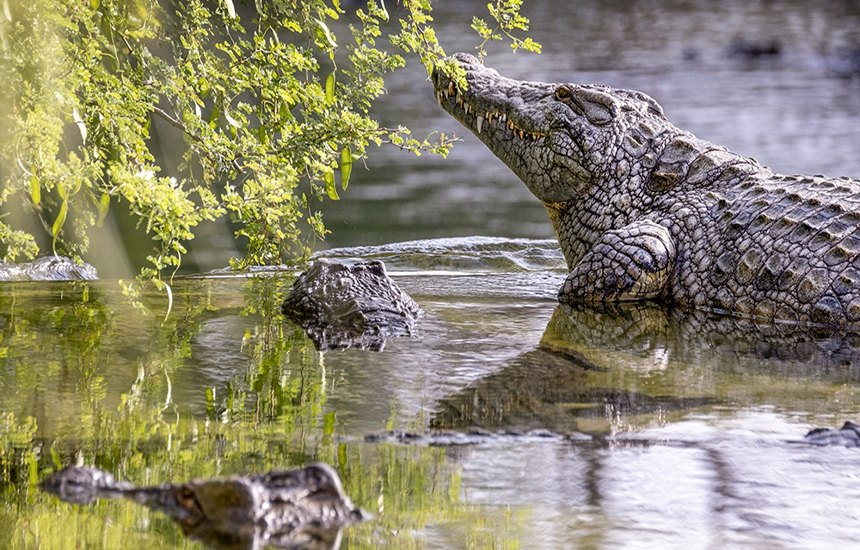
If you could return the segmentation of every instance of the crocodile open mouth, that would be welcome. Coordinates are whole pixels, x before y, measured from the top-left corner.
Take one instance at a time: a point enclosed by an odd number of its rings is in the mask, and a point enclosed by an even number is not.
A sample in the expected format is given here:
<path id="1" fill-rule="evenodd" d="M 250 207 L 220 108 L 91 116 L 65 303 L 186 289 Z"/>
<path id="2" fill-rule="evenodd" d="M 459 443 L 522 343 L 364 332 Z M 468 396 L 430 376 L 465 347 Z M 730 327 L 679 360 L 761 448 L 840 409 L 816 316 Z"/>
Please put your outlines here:
<path id="1" fill-rule="evenodd" d="M 548 132 L 537 131 L 522 127 L 515 122 L 514 117 L 507 106 L 497 104 L 485 98 L 478 99 L 470 90 L 460 91 L 456 84 L 446 76 L 436 71 L 433 76 L 436 99 L 440 106 L 465 126 L 475 129 L 477 135 L 481 135 L 485 130 L 503 133 L 500 139 L 517 138 L 521 140 L 539 141 L 547 136 Z"/>

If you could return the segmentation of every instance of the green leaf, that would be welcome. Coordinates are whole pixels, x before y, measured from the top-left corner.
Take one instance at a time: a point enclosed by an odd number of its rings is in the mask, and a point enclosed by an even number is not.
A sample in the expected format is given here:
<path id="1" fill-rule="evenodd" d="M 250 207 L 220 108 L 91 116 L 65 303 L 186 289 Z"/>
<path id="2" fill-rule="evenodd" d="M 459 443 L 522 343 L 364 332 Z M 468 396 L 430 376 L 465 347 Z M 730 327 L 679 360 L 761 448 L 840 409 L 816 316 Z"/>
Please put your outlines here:
<path id="1" fill-rule="evenodd" d="M 335 80 L 334 71 L 327 77 L 325 87 L 325 92 L 326 102 L 330 104 L 334 101 Z"/>
<path id="2" fill-rule="evenodd" d="M 62 182 L 58 182 L 56 186 L 57 192 L 59 196 L 64 202 L 67 200 L 68 196 L 68 191 L 64 183 Z"/>
<path id="3" fill-rule="evenodd" d="M 100 6 L 100 0 L 90 0 L 90 5 L 93 10 L 97 10 Z"/>
<path id="4" fill-rule="evenodd" d="M 343 190 L 347 189 L 348 184 L 352 169 L 353 159 L 350 148 L 347 146 L 342 149 L 341 154 L 340 168 L 341 172 L 341 185 Z"/>
<path id="5" fill-rule="evenodd" d="M 39 206 L 41 201 L 41 193 L 39 180 L 37 176 L 33 174 L 30 179 L 30 195 L 34 206 Z"/>
<path id="6" fill-rule="evenodd" d="M 68 201 L 64 199 L 61 205 L 60 210 L 52 226 L 52 236 L 55 241 L 64 224 L 66 220 L 68 207 Z"/>
<path id="7" fill-rule="evenodd" d="M 324 36 L 326 41 L 329 45 L 331 49 L 337 48 L 337 44 L 334 36 L 329 29 L 325 22 L 320 19 L 315 19 Z"/>
<path id="8" fill-rule="evenodd" d="M 224 0 L 228 13 L 229 16 L 232 20 L 232 18 L 236 18 L 236 13 L 234 5 L 232 1 L 233 0 Z"/>
<path id="9" fill-rule="evenodd" d="M 325 182 L 326 190 L 327 194 L 330 199 L 336 201 L 340 200 L 340 197 L 338 195 L 335 183 L 334 172 L 332 171 L 326 171 L 323 176 Z"/>
<path id="10" fill-rule="evenodd" d="M 242 126 L 241 122 L 237 120 L 230 116 L 230 114 L 226 111 L 224 111 L 224 117 L 227 122 L 232 126 L 236 128 L 241 128 Z"/>
<path id="11" fill-rule="evenodd" d="M 97 225 L 102 226 L 104 220 L 109 210 L 110 200 L 110 195 L 107 193 L 103 193 L 100 198 L 98 205 L 98 214 Z"/>
<path id="12" fill-rule="evenodd" d="M 82 138 L 82 142 L 85 144 L 87 140 L 87 128 L 85 123 L 78 111 L 75 107 L 72 112 L 73 119 L 79 130 L 80 134 Z"/>

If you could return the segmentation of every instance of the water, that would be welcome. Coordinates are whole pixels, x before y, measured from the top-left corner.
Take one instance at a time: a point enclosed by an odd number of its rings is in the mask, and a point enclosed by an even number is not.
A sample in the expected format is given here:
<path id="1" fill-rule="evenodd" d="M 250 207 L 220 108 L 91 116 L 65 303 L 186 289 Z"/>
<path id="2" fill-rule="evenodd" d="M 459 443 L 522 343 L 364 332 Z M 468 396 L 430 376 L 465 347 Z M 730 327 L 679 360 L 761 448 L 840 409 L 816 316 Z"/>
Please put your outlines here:
<path id="1" fill-rule="evenodd" d="M 327 223 L 334 232 L 320 254 L 339 259 L 383 259 L 396 280 L 425 309 L 418 338 L 390 339 L 381 353 L 356 350 L 320 353 L 277 310 L 296 273 L 261 270 L 251 278 L 217 274 L 177 280 L 170 316 L 163 294 L 145 294 L 136 308 L 114 282 L 4 284 L 0 296 L 0 548 L 195 547 L 163 516 L 121 501 L 74 508 L 38 491 L 34 482 L 64 463 L 94 464 L 134 483 L 147 484 L 295 466 L 320 459 L 336 466 L 350 497 L 377 518 L 343 533 L 346 548 L 545 548 L 726 547 L 813 548 L 850 547 L 860 542 L 860 478 L 856 473 L 858 449 L 809 447 L 796 442 L 811 428 L 859 418 L 860 341 L 855 334 L 810 334 L 734 320 L 636 305 L 599 311 L 561 308 L 554 297 L 566 271 L 543 208 L 501 163 L 437 107 L 419 67 L 392 79 L 380 119 L 465 136 L 447 162 L 382 149 L 368 160 L 371 172 L 356 171 L 344 201 L 327 205 Z M 657 98 L 675 124 L 785 172 L 860 176 L 860 79 L 844 74 L 845 53 L 860 44 L 860 6 L 855 2 L 642 2 L 531 2 L 526 9 L 546 53 L 538 57 L 493 50 L 489 63 L 515 78 L 596 82 L 645 91 Z M 449 2 L 436 5 L 439 33 L 449 51 L 468 50 L 474 42 L 465 30 L 481 2 Z M 736 40 L 780 43 L 780 55 L 752 59 L 730 55 Z M 216 253 L 198 265 L 224 266 Z"/>

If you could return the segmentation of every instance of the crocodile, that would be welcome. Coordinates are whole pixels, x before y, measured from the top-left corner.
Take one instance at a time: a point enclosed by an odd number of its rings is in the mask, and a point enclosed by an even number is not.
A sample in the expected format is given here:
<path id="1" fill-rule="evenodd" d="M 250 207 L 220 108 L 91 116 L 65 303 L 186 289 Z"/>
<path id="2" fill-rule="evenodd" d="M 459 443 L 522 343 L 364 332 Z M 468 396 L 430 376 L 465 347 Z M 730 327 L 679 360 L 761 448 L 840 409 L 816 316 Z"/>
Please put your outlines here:
<path id="1" fill-rule="evenodd" d="M 128 482 L 116 481 L 110 473 L 92 467 L 70 466 L 50 475 L 41 482 L 41 488 L 67 502 L 75 504 L 89 504 L 101 498 L 125 498 L 166 514 L 179 525 L 186 535 L 214 547 L 225 548 L 338 548 L 342 528 L 368 519 L 367 514 L 354 506 L 344 492 L 337 473 L 328 465 L 322 463 L 295 470 L 275 471 L 255 476 L 237 476 L 224 479 L 196 480 L 185 483 L 138 487 Z"/>
<path id="2" fill-rule="evenodd" d="M 768 322 L 789 321 L 803 325 L 843 326 L 860 324 L 860 182 L 844 177 L 780 175 L 756 161 L 700 139 L 670 123 L 659 104 L 643 92 L 594 85 L 521 81 L 505 78 L 469 54 L 456 54 L 452 59 L 466 72 L 462 87 L 439 69 L 432 74 L 437 102 L 502 160 L 545 205 L 570 272 L 557 295 L 561 302 L 591 304 L 650 299 L 684 308 L 727 312 Z"/>
<path id="3" fill-rule="evenodd" d="M 351 264 L 320 258 L 297 278 L 282 306 L 284 315 L 299 324 L 318 349 L 343 349 L 352 347 L 382 351 L 388 336 L 412 336 L 416 334 L 418 317 L 424 312 L 417 303 L 397 286 L 387 274 L 384 263 L 378 260 Z"/>
<path id="4" fill-rule="evenodd" d="M 860 447 L 860 425 L 851 421 L 846 421 L 840 429 L 824 428 L 815 428 L 809 431 L 804 437 L 803 442 L 811 445 L 820 446 L 842 446 L 851 448 Z"/>

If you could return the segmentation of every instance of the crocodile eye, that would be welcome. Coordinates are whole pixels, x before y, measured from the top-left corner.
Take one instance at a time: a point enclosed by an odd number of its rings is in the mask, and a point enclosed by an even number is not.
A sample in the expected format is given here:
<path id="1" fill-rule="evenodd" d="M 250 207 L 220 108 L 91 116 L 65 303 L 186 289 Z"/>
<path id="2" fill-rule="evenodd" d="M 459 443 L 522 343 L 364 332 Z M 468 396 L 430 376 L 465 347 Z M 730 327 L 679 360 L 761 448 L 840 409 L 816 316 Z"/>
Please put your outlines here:
<path id="1" fill-rule="evenodd" d="M 555 92 L 555 99 L 561 101 L 567 100 L 571 98 L 571 93 L 569 89 L 565 86 L 559 86 Z"/>
<path id="2" fill-rule="evenodd" d="M 179 490 L 178 496 L 178 501 L 180 505 L 188 509 L 195 507 L 195 500 L 193 491 L 184 487 Z"/>

